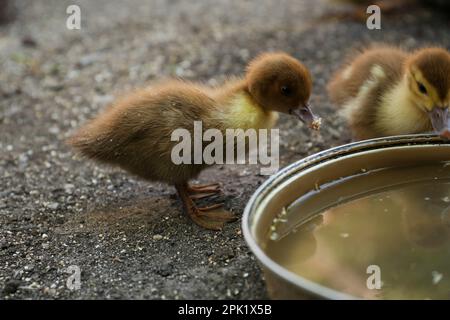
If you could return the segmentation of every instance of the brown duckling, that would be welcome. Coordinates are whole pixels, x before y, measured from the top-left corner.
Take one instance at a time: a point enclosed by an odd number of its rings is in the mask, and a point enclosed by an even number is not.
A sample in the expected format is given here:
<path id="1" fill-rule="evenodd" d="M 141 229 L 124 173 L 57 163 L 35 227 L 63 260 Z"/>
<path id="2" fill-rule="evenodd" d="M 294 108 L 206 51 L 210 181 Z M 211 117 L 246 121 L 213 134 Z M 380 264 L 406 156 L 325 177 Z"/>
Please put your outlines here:
<path id="1" fill-rule="evenodd" d="M 228 80 L 223 86 L 213 87 L 177 80 L 168 81 L 148 87 L 130 94 L 120 99 L 79 130 L 68 142 L 84 155 L 98 161 L 118 166 L 144 179 L 151 181 L 159 181 L 174 185 L 189 217 L 197 224 L 207 229 L 220 230 L 226 222 L 235 220 L 235 215 L 221 208 L 222 203 L 202 208 L 196 206 L 194 200 L 220 192 L 218 184 L 191 186 L 187 182 L 198 176 L 201 171 L 206 168 L 207 164 L 173 164 L 171 157 L 171 150 L 177 142 L 171 141 L 171 134 L 175 129 L 184 128 L 192 132 L 195 121 L 202 121 L 203 130 L 214 128 L 223 131 L 228 128 L 237 129 L 252 129 L 271 128 L 275 123 L 279 112 L 295 115 L 308 124 L 317 123 L 308 105 L 312 84 L 309 72 L 298 60 L 284 53 L 267 53 L 259 56 L 249 64 L 245 77 Z"/>
<path id="2" fill-rule="evenodd" d="M 341 108 L 341 114 L 348 122 L 351 128 L 355 139 L 365 139 L 385 136 L 421 133 L 432 131 L 447 137 L 449 133 L 448 120 L 448 109 L 450 105 L 450 53 L 442 48 L 424 48 L 411 53 L 406 52 L 398 48 L 385 46 L 378 46 L 366 50 L 350 60 L 341 70 L 337 72 L 328 85 L 328 90 L 331 100 Z"/>

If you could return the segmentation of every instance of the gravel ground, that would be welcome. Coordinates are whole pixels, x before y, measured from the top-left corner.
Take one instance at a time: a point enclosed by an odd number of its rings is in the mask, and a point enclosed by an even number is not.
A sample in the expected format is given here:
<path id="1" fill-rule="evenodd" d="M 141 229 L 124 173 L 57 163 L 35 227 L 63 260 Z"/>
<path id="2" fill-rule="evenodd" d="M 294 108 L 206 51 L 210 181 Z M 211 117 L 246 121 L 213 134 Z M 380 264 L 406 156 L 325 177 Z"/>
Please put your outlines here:
<path id="1" fill-rule="evenodd" d="M 225 74 L 241 74 L 248 60 L 264 50 L 284 50 L 299 58 L 312 70 L 315 87 L 312 103 L 324 121 L 321 135 L 313 135 L 301 124 L 286 116 L 281 116 L 281 166 L 286 165 L 307 155 L 349 141 L 350 134 L 331 106 L 324 89 L 330 74 L 349 50 L 373 41 L 385 41 L 411 48 L 434 43 L 450 48 L 450 27 L 447 17 L 424 10 L 406 9 L 403 14 L 383 18 L 382 31 L 369 31 L 362 22 L 330 18 L 328 13 L 337 10 L 326 2 L 307 0 L 252 0 L 220 1 L 136 0 L 124 2 L 119 0 L 71 1 L 51 0 L 17 1 L 16 21 L 0 27 L 0 282 L 0 298 L 74 299 L 133 298 L 167 299 L 186 298 L 190 299 L 219 298 L 255 299 L 267 297 L 261 273 L 241 234 L 240 221 L 227 225 L 222 232 L 205 231 L 191 223 L 182 213 L 173 188 L 165 185 L 141 181 L 118 170 L 97 165 L 78 158 L 63 142 L 82 123 L 95 114 L 119 94 L 160 77 L 177 76 L 214 83 L 222 80 Z M 251 193 L 267 178 L 258 174 L 258 167 L 218 166 L 203 172 L 200 182 L 220 181 L 224 189 L 226 206 L 240 216 Z M 81 6 L 82 30 L 65 29 L 66 7 L 75 3 Z M 81 268 L 81 289 L 72 291 L 66 288 L 67 268 L 73 264 Z"/>

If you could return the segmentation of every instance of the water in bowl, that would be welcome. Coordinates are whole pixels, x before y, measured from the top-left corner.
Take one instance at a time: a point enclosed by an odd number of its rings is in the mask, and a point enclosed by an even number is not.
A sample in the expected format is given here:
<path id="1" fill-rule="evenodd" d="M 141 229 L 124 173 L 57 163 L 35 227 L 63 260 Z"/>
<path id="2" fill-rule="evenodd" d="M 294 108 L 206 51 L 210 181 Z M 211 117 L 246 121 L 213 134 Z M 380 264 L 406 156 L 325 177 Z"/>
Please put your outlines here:
<path id="1" fill-rule="evenodd" d="M 381 299 L 450 299 L 450 165 L 440 164 L 406 168 L 394 168 L 365 173 L 352 179 L 345 180 L 345 190 L 358 190 L 359 196 L 355 198 L 341 198 L 343 182 L 332 184 L 322 191 L 313 190 L 294 208 L 288 208 L 277 221 L 277 234 L 273 233 L 265 245 L 265 250 L 271 258 L 292 272 L 322 285 L 360 298 Z M 313 207 L 326 207 L 328 203 L 328 208 L 312 214 L 305 214 L 305 210 L 311 211 Z M 295 223 L 299 216 L 308 216 L 308 220 Z M 320 197 L 321 192 L 328 192 L 326 203 Z M 379 188 L 373 188 L 373 180 L 378 182 Z M 284 231 L 279 227 L 280 222 L 287 226 Z M 370 191 L 364 188 L 372 180 Z M 332 205 L 330 200 L 334 194 L 336 199 Z M 384 180 L 386 185 L 381 187 Z"/>

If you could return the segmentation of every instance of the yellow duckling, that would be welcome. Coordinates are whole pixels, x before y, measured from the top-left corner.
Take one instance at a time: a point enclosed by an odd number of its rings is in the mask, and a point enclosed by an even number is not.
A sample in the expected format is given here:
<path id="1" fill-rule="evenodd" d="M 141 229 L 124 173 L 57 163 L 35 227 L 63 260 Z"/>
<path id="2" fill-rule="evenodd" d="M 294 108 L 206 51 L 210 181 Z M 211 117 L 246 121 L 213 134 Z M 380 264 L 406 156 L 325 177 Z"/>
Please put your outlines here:
<path id="1" fill-rule="evenodd" d="M 406 52 L 398 48 L 386 46 L 378 46 L 366 50 L 352 59 L 340 70 L 336 73 L 329 83 L 328 88 L 330 99 L 341 108 L 341 115 L 348 121 L 355 139 L 366 139 L 385 136 L 420 133 L 433 131 L 444 136 L 449 136 L 448 117 L 448 109 L 450 105 L 450 53 L 442 48 L 424 48 L 411 53 Z"/>
<path id="2" fill-rule="evenodd" d="M 171 151 L 176 144 L 171 138 L 172 131 L 183 128 L 192 132 L 194 128 L 194 121 L 201 121 L 204 129 L 218 129 L 222 131 L 226 129 L 271 128 L 277 120 L 277 111 L 296 115 L 302 120 L 315 126 L 314 118 L 308 105 L 312 84 L 309 72 L 298 60 L 284 53 L 267 53 L 256 58 L 249 64 L 245 78 L 231 79 L 221 87 L 214 88 L 178 80 L 174 80 L 143 89 L 125 96 L 82 128 L 68 142 L 86 156 L 95 160 L 118 166 L 144 179 L 151 181 L 159 181 L 174 185 L 187 213 L 194 222 L 207 229 L 220 230 L 226 222 L 234 220 L 235 216 L 229 212 L 221 209 L 221 204 L 198 208 L 193 200 L 217 193 L 219 189 L 217 184 L 198 186 L 189 186 L 188 181 L 196 177 L 208 165 L 204 164 L 175 164 L 171 158 Z"/>

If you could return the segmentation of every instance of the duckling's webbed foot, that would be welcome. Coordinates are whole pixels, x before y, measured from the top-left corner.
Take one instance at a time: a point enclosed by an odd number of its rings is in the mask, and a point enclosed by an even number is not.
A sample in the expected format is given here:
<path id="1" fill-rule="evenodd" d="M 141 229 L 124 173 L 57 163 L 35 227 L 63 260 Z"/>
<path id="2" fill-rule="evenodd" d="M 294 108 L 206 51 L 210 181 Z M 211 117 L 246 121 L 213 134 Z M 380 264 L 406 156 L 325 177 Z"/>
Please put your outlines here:
<path id="1" fill-rule="evenodd" d="M 197 207 L 190 194 L 189 193 L 190 189 L 187 184 L 182 185 L 177 185 L 175 186 L 182 202 L 185 210 L 191 219 L 198 225 L 204 228 L 212 230 L 221 230 L 226 222 L 236 221 L 236 216 L 232 213 L 224 209 L 222 203 L 209 206 L 205 207 Z M 204 192 L 202 191 L 195 191 L 198 192 Z M 211 194 L 218 193 L 216 192 Z"/>

